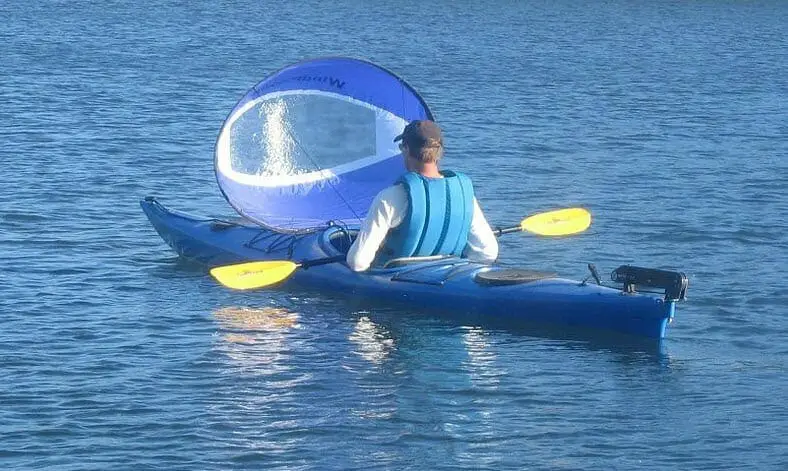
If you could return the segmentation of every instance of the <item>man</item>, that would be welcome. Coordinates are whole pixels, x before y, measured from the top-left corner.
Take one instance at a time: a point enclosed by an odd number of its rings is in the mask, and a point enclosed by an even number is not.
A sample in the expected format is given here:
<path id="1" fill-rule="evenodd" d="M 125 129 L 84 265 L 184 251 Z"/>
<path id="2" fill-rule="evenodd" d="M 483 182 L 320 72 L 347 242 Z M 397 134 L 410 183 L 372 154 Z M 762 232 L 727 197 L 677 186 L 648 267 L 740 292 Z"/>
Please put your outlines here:
<path id="1" fill-rule="evenodd" d="M 417 120 L 408 124 L 402 133 L 393 140 L 399 143 L 408 172 L 399 179 L 396 184 L 381 191 L 375 198 L 356 238 L 347 255 L 347 264 L 355 271 L 365 271 L 372 265 L 381 266 L 394 258 L 436 255 L 451 255 L 464 256 L 475 261 L 492 262 L 498 257 L 498 243 L 474 196 L 470 179 L 465 175 L 449 171 L 439 171 L 438 164 L 443 154 L 442 134 L 438 124 L 428 120 Z"/>

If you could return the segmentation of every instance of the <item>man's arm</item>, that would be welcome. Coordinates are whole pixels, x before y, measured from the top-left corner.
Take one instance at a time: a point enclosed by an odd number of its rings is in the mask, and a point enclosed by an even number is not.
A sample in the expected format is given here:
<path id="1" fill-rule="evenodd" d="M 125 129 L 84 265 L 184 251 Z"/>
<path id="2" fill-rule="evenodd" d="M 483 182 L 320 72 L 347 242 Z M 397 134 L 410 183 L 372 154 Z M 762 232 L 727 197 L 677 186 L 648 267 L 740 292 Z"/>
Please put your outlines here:
<path id="1" fill-rule="evenodd" d="M 486 262 L 492 262 L 497 259 L 499 250 L 498 242 L 496 237 L 489 225 L 475 197 L 473 203 L 474 204 L 473 215 L 467 243 L 464 254 L 468 258 L 475 261 Z"/>
<path id="2" fill-rule="evenodd" d="M 377 252 L 391 228 L 397 227 L 402 222 L 403 214 L 407 214 L 407 195 L 401 185 L 396 185 L 380 192 L 375 198 L 355 240 L 348 252 L 346 260 L 350 268 L 355 271 L 363 271 L 368 269 L 374 260 Z"/>

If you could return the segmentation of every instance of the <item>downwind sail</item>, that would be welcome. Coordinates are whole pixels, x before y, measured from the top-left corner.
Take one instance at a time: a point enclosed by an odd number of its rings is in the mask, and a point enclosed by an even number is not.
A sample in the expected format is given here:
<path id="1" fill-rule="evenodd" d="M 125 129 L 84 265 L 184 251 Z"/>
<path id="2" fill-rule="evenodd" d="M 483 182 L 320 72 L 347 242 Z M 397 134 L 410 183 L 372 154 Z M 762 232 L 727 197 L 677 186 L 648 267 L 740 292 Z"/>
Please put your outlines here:
<path id="1" fill-rule="evenodd" d="M 375 195 L 382 189 L 392 184 L 405 171 L 404 162 L 394 138 L 413 119 L 434 119 L 425 102 L 408 84 L 390 72 L 372 63 L 350 58 L 334 57 L 303 61 L 281 69 L 249 90 L 232 110 L 222 127 L 216 144 L 215 167 L 218 184 L 229 203 L 243 216 L 265 227 L 283 232 L 298 232 L 325 226 L 329 221 L 355 226 L 363 219 Z"/>

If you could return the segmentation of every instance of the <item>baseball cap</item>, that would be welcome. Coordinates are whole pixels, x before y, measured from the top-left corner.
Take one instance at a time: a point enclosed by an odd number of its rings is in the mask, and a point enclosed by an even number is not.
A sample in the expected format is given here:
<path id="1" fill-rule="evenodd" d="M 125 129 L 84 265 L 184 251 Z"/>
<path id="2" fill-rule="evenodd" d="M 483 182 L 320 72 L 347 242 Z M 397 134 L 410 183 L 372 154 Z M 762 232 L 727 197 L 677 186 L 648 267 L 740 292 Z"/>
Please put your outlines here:
<path id="1" fill-rule="evenodd" d="M 403 133 L 394 138 L 395 142 L 402 140 L 409 148 L 438 147 L 443 146 L 442 137 L 442 133 L 440 128 L 435 122 L 428 120 L 416 120 L 411 122 L 404 128 Z"/>

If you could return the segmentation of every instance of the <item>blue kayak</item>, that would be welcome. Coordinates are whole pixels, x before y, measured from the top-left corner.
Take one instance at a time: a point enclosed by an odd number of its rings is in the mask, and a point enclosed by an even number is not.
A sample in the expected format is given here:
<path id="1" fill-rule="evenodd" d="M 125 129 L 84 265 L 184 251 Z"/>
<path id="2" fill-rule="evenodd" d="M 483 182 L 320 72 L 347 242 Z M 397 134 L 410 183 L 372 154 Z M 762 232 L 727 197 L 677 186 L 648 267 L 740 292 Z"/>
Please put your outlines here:
<path id="1" fill-rule="evenodd" d="M 356 274 L 341 262 L 298 270 L 282 284 L 284 288 L 304 288 L 321 290 L 342 297 L 372 299 L 378 302 L 395 303 L 418 309 L 433 309 L 467 319 L 489 320 L 498 322 L 569 326 L 603 330 L 661 339 L 674 316 L 676 302 L 684 298 L 687 285 L 686 277 L 680 273 L 626 266 L 619 267 L 612 275 L 622 288 L 597 284 L 560 278 L 552 273 L 536 272 L 483 264 L 456 257 L 399 260 L 387 267 Z M 339 256 L 346 252 L 355 234 L 344 225 L 332 225 L 304 233 L 288 233 L 271 230 L 248 222 L 199 217 L 166 208 L 154 198 L 148 197 L 140 202 L 143 210 L 158 233 L 179 255 L 211 267 L 251 261 L 276 260 L 304 261 Z M 641 292 L 643 288 L 658 288 L 659 294 Z"/>

